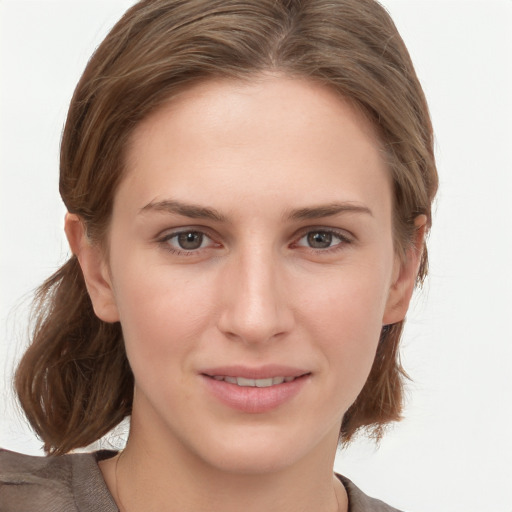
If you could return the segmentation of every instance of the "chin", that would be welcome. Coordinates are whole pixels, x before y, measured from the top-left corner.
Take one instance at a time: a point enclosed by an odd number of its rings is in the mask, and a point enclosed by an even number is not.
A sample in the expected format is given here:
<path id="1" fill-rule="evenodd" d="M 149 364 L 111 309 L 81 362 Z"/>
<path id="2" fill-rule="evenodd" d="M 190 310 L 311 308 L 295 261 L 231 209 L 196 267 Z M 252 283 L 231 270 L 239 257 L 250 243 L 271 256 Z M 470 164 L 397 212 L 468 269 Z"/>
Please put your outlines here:
<path id="1" fill-rule="evenodd" d="M 295 464 L 300 456 L 297 451 L 292 449 L 288 450 L 278 449 L 272 444 L 268 444 L 264 447 L 254 445 L 241 447 L 231 447 L 227 449 L 219 450 L 219 457 L 209 463 L 217 468 L 216 469 L 226 473 L 231 473 L 239 475 L 260 475 L 278 473 L 287 469 Z"/>
<path id="2" fill-rule="evenodd" d="M 326 445 L 328 453 L 334 453 L 337 441 L 337 433 L 321 442 L 314 438 L 284 429 L 268 428 L 260 426 L 256 429 L 245 428 L 243 433 L 237 434 L 233 432 L 224 436 L 218 436 L 214 439 L 210 439 L 209 446 L 196 447 L 196 454 L 210 466 L 227 473 L 232 473 L 240 475 L 258 475 L 278 473 L 305 463 L 309 464 L 311 458 L 325 451 L 321 448 L 322 444 Z"/>

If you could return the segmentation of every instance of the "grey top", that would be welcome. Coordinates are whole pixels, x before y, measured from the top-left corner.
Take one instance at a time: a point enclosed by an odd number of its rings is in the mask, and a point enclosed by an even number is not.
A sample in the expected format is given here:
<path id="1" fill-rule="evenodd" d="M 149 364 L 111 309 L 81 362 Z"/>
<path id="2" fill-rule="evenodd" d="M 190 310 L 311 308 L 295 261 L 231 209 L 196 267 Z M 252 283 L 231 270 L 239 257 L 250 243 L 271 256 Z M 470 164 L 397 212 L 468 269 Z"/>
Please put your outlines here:
<path id="1" fill-rule="evenodd" d="M 106 485 L 97 462 L 113 456 L 117 453 L 110 450 L 50 457 L 38 457 L 25 455 L 5 450 L 0 450 L 0 512 L 118 512 L 117 506 Z M 346 489 L 349 499 L 349 512 L 401 512 L 380 501 L 367 496 L 345 477 L 338 475 Z"/>

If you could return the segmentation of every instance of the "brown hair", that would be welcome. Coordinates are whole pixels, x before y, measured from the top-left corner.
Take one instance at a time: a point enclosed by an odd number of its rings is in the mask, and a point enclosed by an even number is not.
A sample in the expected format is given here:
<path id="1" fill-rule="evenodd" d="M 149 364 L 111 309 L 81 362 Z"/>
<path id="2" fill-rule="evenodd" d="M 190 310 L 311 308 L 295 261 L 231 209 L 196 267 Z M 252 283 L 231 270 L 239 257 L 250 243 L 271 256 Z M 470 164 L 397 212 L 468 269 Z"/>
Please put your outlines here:
<path id="1" fill-rule="evenodd" d="M 379 133 L 394 183 L 394 226 L 397 251 L 413 240 L 415 216 L 425 214 L 430 228 L 431 205 L 437 186 L 432 129 L 426 102 L 406 48 L 387 12 L 375 0 L 143 0 L 128 10 L 95 52 L 75 89 L 62 139 L 60 171 L 60 191 L 67 209 L 82 218 L 92 242 L 101 243 L 109 223 L 114 195 L 123 174 L 123 160 L 131 133 L 140 121 L 185 87 L 208 78 L 250 79 L 259 72 L 273 71 L 317 81 L 333 89 L 360 108 Z M 39 290 L 35 307 L 36 319 L 33 340 L 17 370 L 15 382 L 19 398 L 29 420 L 49 453 L 64 453 L 97 440 L 131 412 L 134 380 L 125 354 L 120 324 L 105 324 L 95 316 L 77 259 L 73 256 Z M 399 360 L 398 347 L 403 326 L 403 322 L 384 327 L 373 367 L 362 391 L 343 419 L 340 437 L 345 443 L 362 427 L 380 438 L 384 425 L 401 417 L 404 372 Z M 427 253 L 425 249 L 417 281 L 421 282 L 427 273 Z"/>

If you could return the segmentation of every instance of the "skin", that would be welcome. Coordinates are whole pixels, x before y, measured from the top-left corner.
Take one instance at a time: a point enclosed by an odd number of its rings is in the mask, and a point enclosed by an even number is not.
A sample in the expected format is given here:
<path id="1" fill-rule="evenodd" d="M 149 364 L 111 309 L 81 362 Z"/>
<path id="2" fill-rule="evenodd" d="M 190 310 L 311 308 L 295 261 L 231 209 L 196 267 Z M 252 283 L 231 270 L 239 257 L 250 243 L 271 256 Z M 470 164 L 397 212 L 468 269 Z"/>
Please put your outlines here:
<path id="1" fill-rule="evenodd" d="M 68 214 L 65 227 L 72 249 L 79 258 L 96 314 L 107 322 L 120 321 L 136 383 L 129 441 L 119 460 L 109 459 L 100 466 L 119 507 L 135 510 L 225 511 L 246 510 L 313 511 L 347 510 L 347 494 L 332 474 L 341 419 L 365 383 L 373 361 L 382 326 L 404 319 L 417 271 L 425 219 L 418 218 L 418 237 L 403 259 L 396 255 L 392 234 L 392 199 L 390 174 L 382 158 L 377 138 L 365 118 L 331 91 L 312 82 L 265 74 L 250 82 L 210 81 L 191 87 L 141 123 L 135 130 L 127 156 L 126 175 L 116 192 L 106 251 L 86 240 L 80 219 Z M 267 364 L 283 364 L 308 372 L 300 391 L 280 406 L 258 413 L 237 410 L 216 399 L 205 384 L 204 368 L 234 365 L 257 368 Z M 198 212 L 175 211 L 176 202 L 215 210 L 217 218 L 197 216 Z M 203 237 L 199 247 L 183 252 L 178 233 L 190 233 L 189 241 Z"/>

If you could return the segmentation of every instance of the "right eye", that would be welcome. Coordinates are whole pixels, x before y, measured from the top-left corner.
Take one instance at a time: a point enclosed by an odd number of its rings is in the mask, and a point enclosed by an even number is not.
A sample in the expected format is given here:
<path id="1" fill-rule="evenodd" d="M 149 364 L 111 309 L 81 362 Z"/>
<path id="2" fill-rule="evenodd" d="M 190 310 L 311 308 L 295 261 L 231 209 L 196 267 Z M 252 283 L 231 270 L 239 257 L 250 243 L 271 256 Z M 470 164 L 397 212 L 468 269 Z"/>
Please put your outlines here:
<path id="1" fill-rule="evenodd" d="M 165 244 L 165 248 L 171 252 L 179 254 L 187 254 L 195 252 L 201 249 L 213 246 L 214 244 L 211 238 L 201 231 L 193 230 L 183 230 L 176 232 L 170 233 L 166 235 L 159 240 L 160 243 Z"/>

